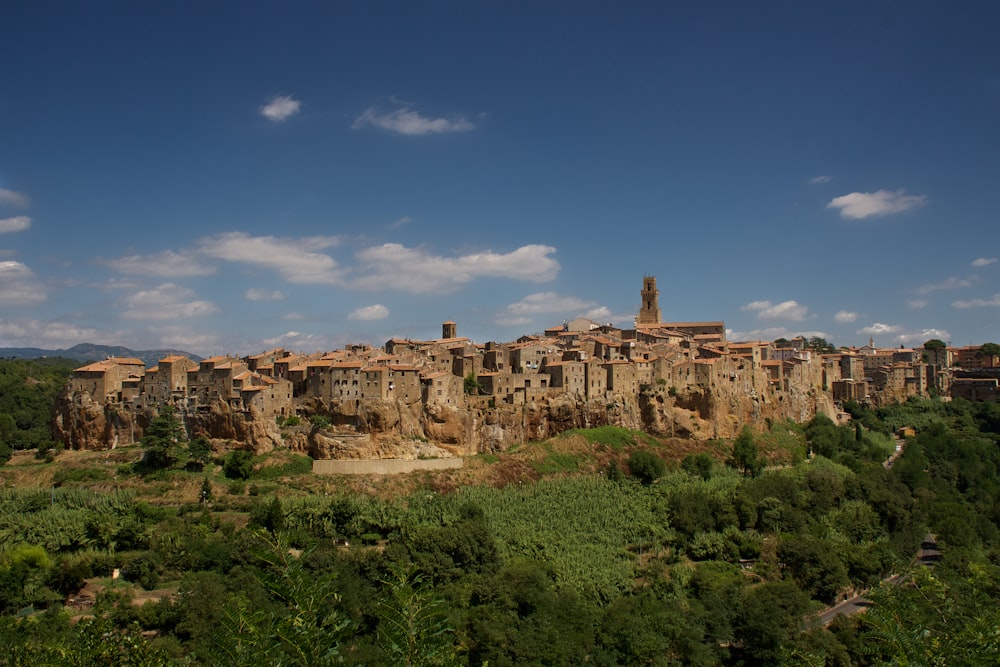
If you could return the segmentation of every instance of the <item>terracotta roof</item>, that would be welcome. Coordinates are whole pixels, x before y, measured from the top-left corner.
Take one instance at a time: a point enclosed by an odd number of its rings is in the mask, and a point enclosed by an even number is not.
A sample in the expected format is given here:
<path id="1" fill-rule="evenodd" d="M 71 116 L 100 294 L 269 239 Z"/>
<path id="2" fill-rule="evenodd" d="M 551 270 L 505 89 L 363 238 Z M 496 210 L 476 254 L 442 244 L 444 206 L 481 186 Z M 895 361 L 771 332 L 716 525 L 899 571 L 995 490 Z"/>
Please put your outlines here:
<path id="1" fill-rule="evenodd" d="M 187 361 L 193 363 L 195 363 L 187 357 L 183 355 L 168 355 L 160 360 L 160 363 L 175 363 L 181 361 Z"/>
<path id="2" fill-rule="evenodd" d="M 136 365 L 145 367 L 145 363 L 139 359 L 133 358 L 120 358 L 112 357 L 107 359 L 91 363 L 76 369 L 74 371 L 87 372 L 99 372 L 106 371 L 114 366 L 123 365 L 131 366 Z"/>
<path id="3" fill-rule="evenodd" d="M 230 360 L 230 358 L 226 356 L 215 356 L 202 360 L 201 364 L 216 364 L 221 362 L 225 362 Z"/>

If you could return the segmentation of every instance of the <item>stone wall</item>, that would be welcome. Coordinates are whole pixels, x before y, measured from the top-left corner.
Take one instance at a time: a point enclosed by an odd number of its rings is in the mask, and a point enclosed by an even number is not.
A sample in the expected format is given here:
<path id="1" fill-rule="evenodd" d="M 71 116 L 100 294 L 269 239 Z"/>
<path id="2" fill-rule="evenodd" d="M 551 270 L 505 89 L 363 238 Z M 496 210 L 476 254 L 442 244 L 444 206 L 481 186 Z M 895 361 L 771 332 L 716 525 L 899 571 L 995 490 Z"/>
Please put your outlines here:
<path id="1" fill-rule="evenodd" d="M 405 473 L 423 470 L 439 470 L 461 468 L 464 460 L 460 458 L 443 458 L 439 459 L 417 459 L 413 460 L 399 459 L 364 460 L 313 460 L 312 473 L 329 475 L 336 474 L 392 474 Z"/>

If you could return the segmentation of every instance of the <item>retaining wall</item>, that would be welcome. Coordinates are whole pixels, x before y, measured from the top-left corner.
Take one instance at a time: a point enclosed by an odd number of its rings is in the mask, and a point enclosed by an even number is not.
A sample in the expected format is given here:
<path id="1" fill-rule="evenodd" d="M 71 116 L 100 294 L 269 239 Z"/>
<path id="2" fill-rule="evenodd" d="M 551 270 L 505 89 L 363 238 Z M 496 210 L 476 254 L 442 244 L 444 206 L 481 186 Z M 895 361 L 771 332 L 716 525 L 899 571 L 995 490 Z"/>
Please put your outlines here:
<path id="1" fill-rule="evenodd" d="M 463 466 L 463 458 L 454 458 L 424 459 L 387 459 L 365 460 L 314 460 L 312 464 L 312 472 L 316 474 L 394 474 L 410 472 L 421 470 L 439 470 L 459 468 Z"/>

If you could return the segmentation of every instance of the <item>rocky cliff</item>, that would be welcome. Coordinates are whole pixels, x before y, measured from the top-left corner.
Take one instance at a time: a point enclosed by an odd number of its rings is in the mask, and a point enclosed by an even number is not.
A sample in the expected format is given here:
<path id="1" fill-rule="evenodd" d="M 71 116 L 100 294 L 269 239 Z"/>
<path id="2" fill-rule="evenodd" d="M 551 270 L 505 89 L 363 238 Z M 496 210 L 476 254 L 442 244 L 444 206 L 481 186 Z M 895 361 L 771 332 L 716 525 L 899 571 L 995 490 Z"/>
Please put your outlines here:
<path id="1" fill-rule="evenodd" d="M 251 449 L 259 454 L 281 446 L 306 453 L 316 458 L 367 459 L 457 455 L 501 451 L 525 441 L 546 439 L 569 429 L 613 425 L 646 431 L 659 436 L 700 439 L 735 437 L 745 424 L 762 429 L 768 420 L 806 421 L 819 411 L 833 416 L 834 407 L 827 393 L 814 389 L 804 392 L 775 392 L 752 396 L 722 388 L 710 391 L 699 388 L 679 390 L 654 385 L 633 396 L 587 401 L 562 394 L 536 399 L 521 405 L 499 404 L 495 407 L 467 408 L 392 401 L 327 402 L 312 398 L 298 406 L 302 414 L 326 416 L 331 426 L 320 429 L 303 426 L 280 429 L 275 421 L 255 412 L 234 411 L 224 400 L 194 409 L 178 408 L 188 438 L 205 437 L 219 449 Z M 140 442 L 144 430 L 155 415 L 154 408 L 95 404 L 86 392 L 63 396 L 57 404 L 52 426 L 56 437 L 71 449 L 106 449 Z"/>

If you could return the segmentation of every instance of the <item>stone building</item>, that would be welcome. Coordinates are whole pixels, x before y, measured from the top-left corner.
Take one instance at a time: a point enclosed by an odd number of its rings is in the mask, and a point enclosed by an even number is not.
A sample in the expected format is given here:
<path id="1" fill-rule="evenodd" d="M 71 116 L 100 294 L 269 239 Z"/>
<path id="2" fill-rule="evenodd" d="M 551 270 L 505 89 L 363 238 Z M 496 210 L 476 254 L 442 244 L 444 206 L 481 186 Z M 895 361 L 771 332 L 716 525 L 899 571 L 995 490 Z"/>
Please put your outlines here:
<path id="1" fill-rule="evenodd" d="M 95 402 L 102 404 L 120 402 L 127 397 L 123 393 L 123 383 L 134 385 L 136 380 L 141 380 L 145 373 L 145 364 L 141 359 L 118 357 L 113 357 L 89 364 L 75 370 L 69 382 L 69 389 L 73 392 L 87 392 Z"/>

